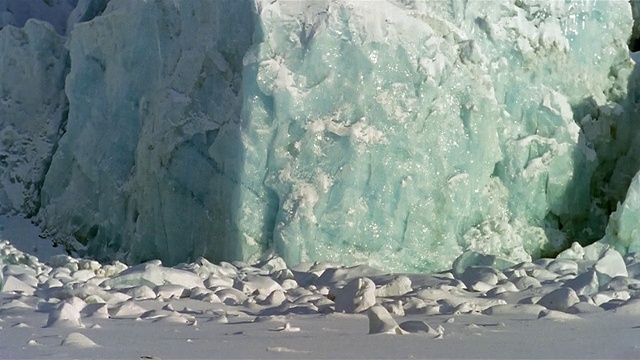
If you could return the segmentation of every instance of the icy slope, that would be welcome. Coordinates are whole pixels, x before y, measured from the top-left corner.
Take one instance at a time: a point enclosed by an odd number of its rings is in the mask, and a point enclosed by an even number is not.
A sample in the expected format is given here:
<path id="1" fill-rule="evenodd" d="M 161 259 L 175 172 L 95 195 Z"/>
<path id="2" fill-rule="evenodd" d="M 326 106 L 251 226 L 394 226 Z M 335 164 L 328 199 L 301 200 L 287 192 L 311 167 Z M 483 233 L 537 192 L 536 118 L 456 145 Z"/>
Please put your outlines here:
<path id="1" fill-rule="evenodd" d="M 67 21 L 70 68 L 64 89 L 70 103 L 66 131 L 58 144 L 42 189 L 40 219 L 60 239 L 74 238 L 87 245 L 88 252 L 103 259 L 118 258 L 132 263 L 158 258 L 171 265 L 203 255 L 212 260 L 254 259 L 271 247 L 290 264 L 317 259 L 374 265 L 391 271 L 445 269 L 465 250 L 498 255 L 509 261 L 521 261 L 562 250 L 573 241 L 590 242 L 604 235 L 609 212 L 625 195 L 629 180 L 638 167 L 633 146 L 635 93 L 627 99 L 627 81 L 632 68 L 626 45 L 632 26 L 631 6 L 625 0 L 581 2 L 529 1 L 465 2 L 324 0 L 320 1 L 127 1 L 81 0 Z"/>

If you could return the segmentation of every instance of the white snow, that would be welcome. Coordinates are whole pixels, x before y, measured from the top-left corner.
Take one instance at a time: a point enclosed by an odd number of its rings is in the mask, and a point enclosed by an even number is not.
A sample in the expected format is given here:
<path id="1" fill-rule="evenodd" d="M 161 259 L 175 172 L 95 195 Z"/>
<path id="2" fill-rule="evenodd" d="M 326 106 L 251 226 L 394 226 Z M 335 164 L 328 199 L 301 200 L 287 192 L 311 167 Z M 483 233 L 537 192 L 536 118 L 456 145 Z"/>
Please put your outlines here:
<path id="1" fill-rule="evenodd" d="M 254 265 L 240 263 L 215 265 L 203 259 L 167 269 L 158 260 L 131 267 L 121 263 L 107 264 L 61 255 L 58 248 L 49 248 L 31 221 L 5 217 L 0 219 L 4 237 L 16 236 L 0 243 L 0 331 L 0 352 L 3 358 L 283 358 L 524 358 L 640 358 L 636 329 L 640 321 L 640 276 L 631 270 L 639 264 L 636 254 L 621 256 L 613 249 L 574 248 L 574 253 L 592 254 L 586 259 L 542 259 L 502 268 L 474 265 L 469 256 L 457 263 L 458 271 L 433 274 L 387 274 L 366 266 L 345 267 L 329 263 L 302 264 L 291 270 L 278 256 L 270 255 Z M 32 249 L 38 243 L 39 254 L 53 254 L 49 261 L 42 261 L 17 249 Z M 487 262 L 480 256 L 475 263 Z"/>

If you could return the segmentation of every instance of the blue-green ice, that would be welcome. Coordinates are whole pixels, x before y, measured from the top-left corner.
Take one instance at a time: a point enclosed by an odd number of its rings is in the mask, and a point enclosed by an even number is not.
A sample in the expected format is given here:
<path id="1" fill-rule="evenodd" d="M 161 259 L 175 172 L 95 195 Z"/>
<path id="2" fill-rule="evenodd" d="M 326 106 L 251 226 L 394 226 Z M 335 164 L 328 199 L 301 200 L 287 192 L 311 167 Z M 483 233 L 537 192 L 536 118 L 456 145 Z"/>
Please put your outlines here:
<path id="1" fill-rule="evenodd" d="M 7 26 L 0 31 L 0 75 L 11 71 L 7 59 L 16 47 L 31 50 L 20 53 L 33 68 L 62 66 L 63 72 L 49 72 L 46 76 L 66 76 L 66 82 L 43 81 L 43 74 L 23 70 L 23 86 L 64 93 L 64 98 L 38 98 L 42 106 L 27 107 L 29 93 L 13 91 L 12 77 L 0 76 L 0 102 L 12 104 L 0 110 L 2 128 L 26 113 L 12 137 L 0 131 L 0 199 L 18 196 L 4 212 L 35 213 L 48 233 L 101 259 L 118 259 L 133 263 L 158 258 L 170 265 L 204 256 L 212 260 L 255 260 L 269 250 L 279 254 L 291 265 L 320 259 L 348 264 L 363 263 L 390 271 L 431 271 L 449 268 L 456 257 L 469 250 L 514 262 L 556 254 L 577 241 L 584 245 L 600 239 L 625 250 L 640 248 L 640 231 L 635 229 L 640 209 L 640 180 L 631 181 L 640 166 L 636 120 L 639 97 L 634 88 L 637 79 L 627 46 L 633 23 L 631 7 L 627 0 L 540 1 L 536 0 L 465 1 L 379 0 L 185 0 L 177 1 L 81 0 L 61 37 L 46 23 L 33 20 L 21 29 Z M 42 162 L 29 190 L 8 191 L 17 175 Z M 17 144 L 47 135 L 41 150 L 21 151 Z M 41 134 L 44 120 L 59 130 Z M 24 167 L 10 166 L 19 158 Z"/>

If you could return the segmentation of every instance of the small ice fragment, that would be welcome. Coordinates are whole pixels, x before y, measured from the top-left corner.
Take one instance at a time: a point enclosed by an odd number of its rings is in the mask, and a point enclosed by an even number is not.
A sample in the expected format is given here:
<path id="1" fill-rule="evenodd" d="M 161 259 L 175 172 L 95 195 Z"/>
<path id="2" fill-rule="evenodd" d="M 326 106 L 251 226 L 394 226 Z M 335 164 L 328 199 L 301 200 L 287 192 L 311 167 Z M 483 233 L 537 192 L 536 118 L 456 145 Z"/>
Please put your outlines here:
<path id="1" fill-rule="evenodd" d="M 71 304 L 67 302 L 63 302 L 60 306 L 50 311 L 47 323 L 45 327 L 83 327 L 80 314 L 80 310 Z"/>
<path id="2" fill-rule="evenodd" d="M 544 310 L 539 313 L 538 319 L 547 319 L 559 321 L 575 320 L 582 319 L 578 316 L 561 311 L 549 310 Z"/>
<path id="3" fill-rule="evenodd" d="M 290 353 L 308 353 L 308 351 L 304 351 L 291 349 L 286 347 L 276 346 L 274 347 L 268 347 L 266 350 L 266 351 L 271 352 Z"/>
<path id="4" fill-rule="evenodd" d="M 30 339 L 27 343 L 28 346 L 41 346 L 41 344 L 35 340 L 34 339 Z"/>
<path id="5" fill-rule="evenodd" d="M 68 346 L 82 348 L 89 348 L 96 347 L 100 346 L 84 335 L 80 333 L 75 332 L 69 334 L 61 343 L 62 346 Z"/>
<path id="6" fill-rule="evenodd" d="M 369 321 L 369 334 L 405 334 L 405 331 L 399 327 L 397 323 L 385 308 L 379 305 L 375 305 L 370 307 L 367 313 Z"/>
<path id="7" fill-rule="evenodd" d="M 431 337 L 436 337 L 441 334 L 436 330 L 427 324 L 424 321 L 414 320 L 411 321 L 407 321 L 400 323 L 399 327 L 403 330 L 410 333 L 425 333 Z"/>
<path id="8" fill-rule="evenodd" d="M 273 329 L 272 330 L 272 331 L 287 332 L 299 332 L 301 328 L 297 327 L 292 327 L 288 322 L 283 325 L 283 326 Z"/>
<path id="9" fill-rule="evenodd" d="M 375 294 L 375 284 L 368 278 L 358 278 L 352 280 L 344 287 L 336 292 L 335 305 L 336 312 L 357 313 L 367 310 L 376 303 Z"/>
<path id="10" fill-rule="evenodd" d="M 566 311 L 567 309 L 580 301 L 577 294 L 573 289 L 565 287 L 566 288 L 559 288 L 544 296 L 537 302 L 538 305 L 542 305 L 548 309 L 553 310 Z"/>

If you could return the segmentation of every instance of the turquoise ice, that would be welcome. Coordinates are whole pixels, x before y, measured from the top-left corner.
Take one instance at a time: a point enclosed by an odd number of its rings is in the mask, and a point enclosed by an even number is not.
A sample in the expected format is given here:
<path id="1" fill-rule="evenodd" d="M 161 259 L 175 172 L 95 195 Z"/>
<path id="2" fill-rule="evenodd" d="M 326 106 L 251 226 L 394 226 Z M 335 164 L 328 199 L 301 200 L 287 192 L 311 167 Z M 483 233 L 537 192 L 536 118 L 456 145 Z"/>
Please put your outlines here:
<path id="1" fill-rule="evenodd" d="M 390 271 L 430 271 L 448 268 L 456 257 L 468 250 L 515 262 L 560 252 L 575 241 L 586 244 L 604 237 L 609 214 L 617 208 L 640 164 L 634 143 L 637 94 L 626 89 L 633 70 L 626 43 L 632 31 L 631 7 L 627 1 L 470 1 L 250 0 L 112 1 L 81 0 L 68 23 L 66 42 L 70 61 L 64 90 L 70 106 L 67 120 L 41 188 L 39 218 L 47 230 L 62 240 L 102 259 L 118 259 L 133 263 L 159 258 L 169 265 L 205 256 L 211 260 L 254 260 L 273 249 L 292 265 L 304 261 L 327 260 L 349 264 L 364 263 Z"/>
<path id="2" fill-rule="evenodd" d="M 591 186 L 599 160 L 592 141 L 581 128 L 579 120 L 623 96 L 631 66 L 625 44 L 631 29 L 630 7 L 624 2 L 396 2 L 320 1 L 291 3 L 260 1 L 259 41 L 245 57 L 244 145 L 247 150 L 246 177 L 263 179 L 256 188 L 279 200 L 273 234 L 274 247 L 291 263 L 323 259 L 347 263 L 364 263 L 396 271 L 444 269 L 464 250 L 499 255 L 515 262 L 555 253 L 574 241 L 592 241 L 602 235 L 608 214 L 593 202 Z M 253 205 L 243 209 L 253 213 Z"/>

